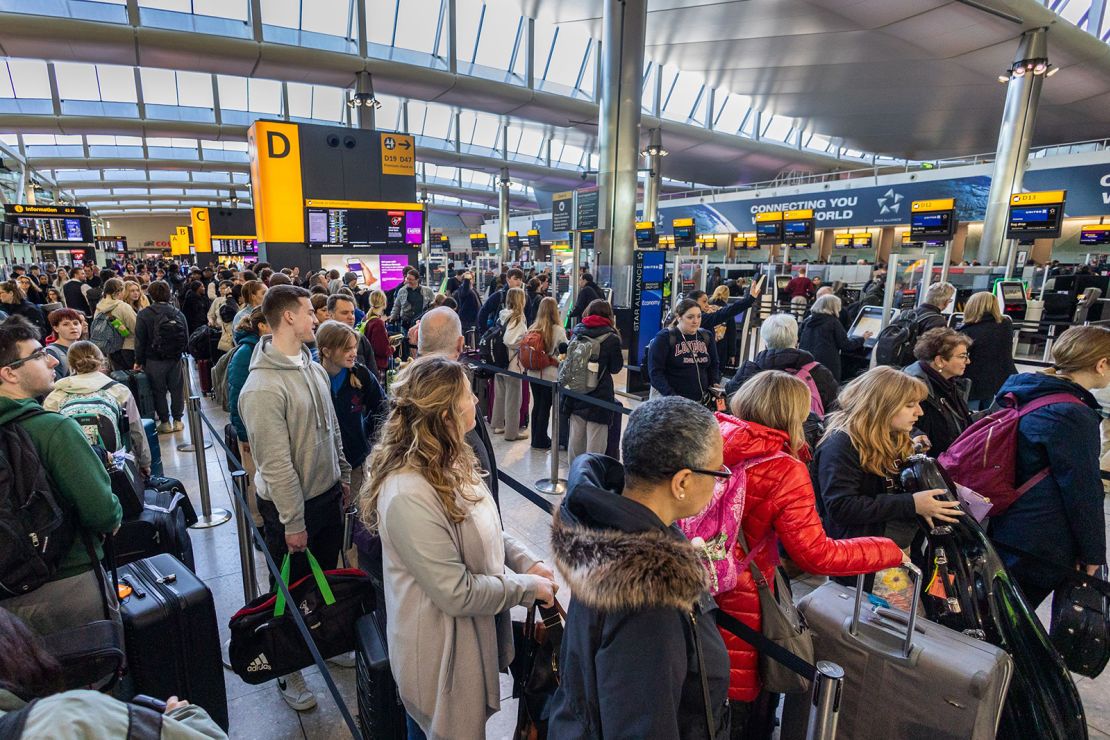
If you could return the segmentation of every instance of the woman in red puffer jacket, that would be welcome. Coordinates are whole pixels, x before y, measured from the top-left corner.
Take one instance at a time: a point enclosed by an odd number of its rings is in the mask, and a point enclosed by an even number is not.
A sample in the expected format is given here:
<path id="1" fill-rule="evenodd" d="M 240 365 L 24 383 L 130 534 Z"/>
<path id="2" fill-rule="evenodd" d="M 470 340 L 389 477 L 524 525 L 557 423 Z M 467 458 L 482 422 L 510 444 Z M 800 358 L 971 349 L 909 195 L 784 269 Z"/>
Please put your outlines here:
<path id="1" fill-rule="evenodd" d="M 734 470 L 746 461 L 782 452 L 787 454 L 747 467 L 746 492 L 741 525 L 748 546 L 754 548 L 774 531 L 790 558 L 802 569 L 810 574 L 844 576 L 868 573 L 901 564 L 905 555 L 893 541 L 884 537 L 866 537 L 834 541 L 827 536 L 815 508 L 815 495 L 805 462 L 809 457 L 803 427 L 810 410 L 810 393 L 804 381 L 781 371 L 764 371 L 743 385 L 730 401 L 731 416 L 719 412 L 717 416 L 723 437 L 725 465 Z M 730 633 L 721 630 L 730 655 L 731 674 L 729 695 L 732 714 L 732 738 L 770 738 L 778 696 L 762 693 L 756 650 Z M 718 607 L 758 631 L 762 628 L 758 590 L 749 569 L 739 573 L 736 588 L 717 595 Z M 772 587 L 778 552 L 773 541 L 756 553 L 754 560 Z"/>

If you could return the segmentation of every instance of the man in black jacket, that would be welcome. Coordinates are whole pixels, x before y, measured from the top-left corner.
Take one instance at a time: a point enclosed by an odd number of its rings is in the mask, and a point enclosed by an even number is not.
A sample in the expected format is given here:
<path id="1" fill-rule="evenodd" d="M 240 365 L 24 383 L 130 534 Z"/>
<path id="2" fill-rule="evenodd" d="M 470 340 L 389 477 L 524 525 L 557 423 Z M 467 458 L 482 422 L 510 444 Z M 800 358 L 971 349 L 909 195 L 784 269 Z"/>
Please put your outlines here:
<path id="1" fill-rule="evenodd" d="M 74 267 L 70 274 L 70 279 L 65 282 L 62 287 L 63 296 L 67 307 L 83 313 L 91 319 L 92 311 L 85 294 L 91 289 L 85 281 L 86 274 L 84 267 Z"/>
<path id="2" fill-rule="evenodd" d="M 915 309 L 915 314 L 919 336 L 932 329 L 947 327 L 948 317 L 942 313 L 955 296 L 956 290 L 949 282 L 939 282 L 929 286 L 922 304 Z"/>
<path id="3" fill-rule="evenodd" d="M 579 292 L 574 306 L 568 315 L 569 318 L 576 319 L 582 316 L 589 305 L 593 300 L 604 299 L 604 294 L 600 287 L 595 284 L 593 276 L 588 272 L 583 272 L 579 279 Z"/>
<path id="4" fill-rule="evenodd" d="M 508 290 L 514 288 L 523 288 L 525 274 L 520 268 L 512 268 L 507 272 L 505 287 L 501 290 L 492 292 L 483 305 L 478 314 L 477 327 L 479 335 L 483 334 L 496 320 L 503 306 Z M 536 316 L 526 300 L 525 307 L 525 321 L 530 325 Z"/>

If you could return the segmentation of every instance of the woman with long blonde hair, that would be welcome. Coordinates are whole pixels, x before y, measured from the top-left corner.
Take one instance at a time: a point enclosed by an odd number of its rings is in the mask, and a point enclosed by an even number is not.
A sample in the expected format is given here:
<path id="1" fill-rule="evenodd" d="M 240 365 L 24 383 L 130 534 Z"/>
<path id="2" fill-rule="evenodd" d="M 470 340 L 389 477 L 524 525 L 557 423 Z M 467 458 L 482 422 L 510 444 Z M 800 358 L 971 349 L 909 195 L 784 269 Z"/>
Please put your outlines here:
<path id="1" fill-rule="evenodd" d="M 528 438 L 520 431 L 521 421 L 518 411 L 521 405 L 522 380 L 498 373 L 495 378 L 495 388 L 494 405 L 491 422 L 495 434 L 505 433 L 506 442 Z M 526 297 L 523 288 L 510 288 L 507 292 L 498 320 L 504 328 L 503 340 L 508 351 L 510 360 L 508 370 L 522 374 L 523 369 L 519 361 L 519 346 L 528 328 L 525 316 Z"/>
<path id="2" fill-rule="evenodd" d="M 800 378 L 774 369 L 756 374 L 730 398 L 730 416 L 717 414 L 723 441 L 724 464 L 735 474 L 745 472 L 743 515 L 740 524 L 748 550 L 734 553 L 739 560 L 757 547 L 753 560 L 766 579 L 773 584 L 778 555 L 777 539 L 793 561 L 809 574 L 845 577 L 896 566 L 905 558 L 899 546 L 887 538 L 830 539 L 816 511 L 813 487 L 806 465 L 809 455 L 804 428 L 811 402 L 809 387 Z M 727 632 L 722 632 L 731 663 L 729 697 L 732 716 L 732 737 L 770 737 L 777 696 L 761 696 L 762 686 L 756 649 Z M 716 595 L 719 608 L 758 631 L 761 627 L 759 590 L 749 569 L 737 573 L 735 586 Z M 682 527 L 689 537 L 699 534 Z"/>
<path id="3" fill-rule="evenodd" d="M 536 319 L 528 328 L 529 332 L 537 332 L 541 336 L 549 365 L 541 370 L 528 369 L 527 374 L 540 379 L 553 382 L 557 380 L 559 363 L 558 357 L 567 341 L 567 335 L 560 318 L 557 300 L 551 297 L 544 297 L 539 303 Z M 538 383 L 529 383 L 533 400 L 531 415 L 531 447 L 535 449 L 551 449 L 551 440 L 548 429 L 551 413 L 553 396 L 552 387 Z"/>
<path id="4" fill-rule="evenodd" d="M 1013 374 L 999 390 L 998 401 L 1014 402 L 1019 406 L 1053 395 L 1053 402 L 1023 414 L 1018 427 L 1015 484 L 1021 486 L 1045 469 L 1049 473 L 1015 501 L 1005 512 L 990 519 L 990 535 L 995 541 L 1034 555 L 1028 558 L 1003 549 L 1000 554 L 1033 608 L 1066 581 L 1068 569 L 1082 569 L 1091 574 L 1106 562 L 1106 527 L 1103 509 L 1104 496 L 1099 463 L 1099 403 L 1090 392 L 1110 385 L 1110 331 L 1103 327 L 1085 326 L 1068 328 L 1054 343 L 1052 352 L 1053 366 L 1042 372 Z"/>
<path id="5" fill-rule="evenodd" d="M 392 381 L 392 408 L 369 459 L 367 481 L 361 494 L 360 509 L 368 530 L 381 534 L 389 662 L 410 722 L 409 737 L 450 738 L 484 738 L 487 719 L 500 708 L 499 671 L 507 667 L 514 647 L 508 609 L 538 602 L 554 604 L 553 573 L 501 528 L 499 515 L 490 492 L 479 475 L 475 456 L 464 437 L 476 424 L 475 400 L 463 365 L 440 356 L 430 355 L 417 359 Z"/>
<path id="6" fill-rule="evenodd" d="M 376 366 L 372 368 L 380 379 L 384 376 L 393 353 L 393 349 L 389 339 L 389 334 L 385 324 L 385 317 L 388 300 L 386 295 L 383 291 L 375 289 L 370 292 L 368 310 L 361 329 L 373 348 Z"/>
<path id="7" fill-rule="evenodd" d="M 826 431 L 815 452 L 812 468 L 826 529 L 832 537 L 839 539 L 863 536 L 887 536 L 904 549 L 908 548 L 918 530 L 917 515 L 924 517 L 930 524 L 952 522 L 960 513 L 957 503 L 936 498 L 945 492 L 938 489 L 909 493 L 902 492 L 898 483 L 899 464 L 914 452 L 913 426 L 923 413 L 920 404 L 929 394 L 924 383 L 895 368 L 880 366 L 849 382 L 838 398 L 839 409 L 826 418 Z"/>
<path id="8" fill-rule="evenodd" d="M 968 351 L 970 363 L 964 374 L 971 384 L 967 405 L 973 410 L 989 407 L 999 389 L 1009 376 L 1018 373 L 1013 357 L 1013 324 L 1009 317 L 1003 316 L 999 308 L 997 298 L 987 290 L 972 294 L 965 306 L 963 322 L 957 330 L 974 340 Z"/>

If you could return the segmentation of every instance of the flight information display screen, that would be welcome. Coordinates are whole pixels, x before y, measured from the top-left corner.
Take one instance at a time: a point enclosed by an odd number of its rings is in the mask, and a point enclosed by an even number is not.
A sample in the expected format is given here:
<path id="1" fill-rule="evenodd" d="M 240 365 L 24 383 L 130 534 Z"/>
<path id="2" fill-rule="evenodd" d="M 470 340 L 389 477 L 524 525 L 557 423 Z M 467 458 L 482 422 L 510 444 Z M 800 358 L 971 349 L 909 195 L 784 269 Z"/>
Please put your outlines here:
<path id="1" fill-rule="evenodd" d="M 581 231 L 580 244 L 582 249 L 592 249 L 595 245 L 595 231 Z"/>
<path id="2" fill-rule="evenodd" d="M 1007 238 L 1056 238 L 1060 236 L 1063 214 L 1063 204 L 1045 204 L 1047 205 L 1010 206 L 1007 233 Z"/>
<path id="3" fill-rule="evenodd" d="M 783 242 L 783 221 L 768 221 L 766 222 L 758 222 L 755 226 L 758 244 L 779 244 Z"/>
<path id="4" fill-rule="evenodd" d="M 676 247 L 691 247 L 696 245 L 696 230 L 694 225 L 687 226 L 674 226 L 673 231 L 674 239 Z"/>
<path id="5" fill-rule="evenodd" d="M 1105 227 L 1100 229 L 1094 229 L 1082 228 L 1080 234 L 1080 244 L 1087 245 L 1106 245 L 1110 244 L 1110 227 Z"/>
<path id="6" fill-rule="evenodd" d="M 808 220 L 788 221 L 783 222 L 783 231 L 784 241 L 798 248 L 808 247 L 813 242 L 814 236 L 814 221 Z"/>
<path id="7" fill-rule="evenodd" d="M 422 211 L 387 210 L 343 208 L 307 208 L 307 225 L 308 243 L 309 247 L 340 247 L 356 245 L 418 245 L 423 243 L 424 215 Z"/>
<path id="8" fill-rule="evenodd" d="M 656 233 L 654 228 L 643 228 L 641 229 L 636 229 L 636 247 L 643 249 L 650 249 L 655 247 L 656 243 Z"/>
<path id="9" fill-rule="evenodd" d="M 19 225 L 29 229 L 37 233 L 40 241 L 49 242 L 88 242 L 93 241 L 85 231 L 91 231 L 87 226 L 90 220 L 75 217 L 55 218 L 44 218 L 20 217 L 17 221 Z"/>
<path id="10" fill-rule="evenodd" d="M 952 211 L 934 211 L 930 212 L 913 213 L 911 217 L 910 228 L 910 237 L 926 237 L 946 239 L 952 237 L 954 220 Z"/>

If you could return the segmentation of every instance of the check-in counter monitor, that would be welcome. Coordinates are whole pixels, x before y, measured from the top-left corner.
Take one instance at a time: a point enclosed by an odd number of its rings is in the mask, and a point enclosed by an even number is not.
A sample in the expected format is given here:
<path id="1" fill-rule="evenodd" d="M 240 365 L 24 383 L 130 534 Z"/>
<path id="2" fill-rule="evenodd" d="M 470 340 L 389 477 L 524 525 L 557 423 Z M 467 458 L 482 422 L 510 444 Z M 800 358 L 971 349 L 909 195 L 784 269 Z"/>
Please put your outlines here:
<path id="1" fill-rule="evenodd" d="M 1010 317 L 1012 321 L 1017 322 L 1024 321 L 1027 310 L 1027 302 L 1024 282 L 1018 281 L 1010 281 L 1004 280 L 996 283 L 995 294 L 998 299 L 1003 314 Z"/>
<path id="2" fill-rule="evenodd" d="M 873 347 L 882 328 L 883 307 L 879 306 L 864 306 L 849 329 L 849 337 L 854 338 L 864 338 L 865 332 L 871 331 L 871 336 L 865 339 L 864 346 L 869 349 Z M 895 310 L 891 308 L 890 319 L 894 316 Z"/>

